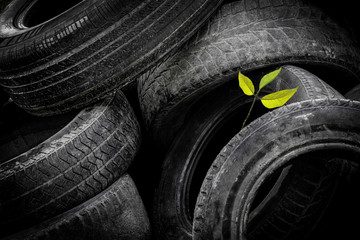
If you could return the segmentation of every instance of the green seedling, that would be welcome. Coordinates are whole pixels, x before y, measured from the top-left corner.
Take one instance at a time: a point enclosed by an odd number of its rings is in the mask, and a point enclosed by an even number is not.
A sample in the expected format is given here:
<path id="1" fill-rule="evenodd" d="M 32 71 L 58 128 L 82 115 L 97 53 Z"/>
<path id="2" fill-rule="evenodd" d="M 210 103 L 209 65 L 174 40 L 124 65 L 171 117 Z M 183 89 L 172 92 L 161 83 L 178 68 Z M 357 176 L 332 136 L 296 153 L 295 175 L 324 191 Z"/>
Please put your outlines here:
<path id="1" fill-rule="evenodd" d="M 247 116 L 244 121 L 241 129 L 243 129 L 249 117 L 254 106 L 256 99 L 260 99 L 262 103 L 266 108 L 270 109 L 279 107 L 284 105 L 296 92 L 299 87 L 292 89 L 288 89 L 282 90 L 266 95 L 261 98 L 259 96 L 261 89 L 271 82 L 280 74 L 281 68 L 278 69 L 263 76 L 260 82 L 258 90 L 255 95 L 255 88 L 253 82 L 247 77 L 239 72 L 238 78 L 239 80 L 239 85 L 242 90 L 246 95 L 250 96 L 254 96 L 254 98 L 251 106 Z"/>

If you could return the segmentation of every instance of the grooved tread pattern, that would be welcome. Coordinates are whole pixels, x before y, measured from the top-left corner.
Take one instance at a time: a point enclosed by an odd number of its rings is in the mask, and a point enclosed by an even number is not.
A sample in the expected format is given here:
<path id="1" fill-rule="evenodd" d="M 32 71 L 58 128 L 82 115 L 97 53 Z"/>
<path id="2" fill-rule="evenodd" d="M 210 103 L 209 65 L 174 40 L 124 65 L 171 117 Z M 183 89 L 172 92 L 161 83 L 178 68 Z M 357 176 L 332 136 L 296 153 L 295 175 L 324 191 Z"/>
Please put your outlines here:
<path id="1" fill-rule="evenodd" d="M 87 240 L 110 240 L 114 239 L 139 240 L 143 240 L 150 239 L 151 233 L 149 220 L 142 201 L 132 179 L 128 174 L 124 174 L 104 191 L 89 200 L 62 214 L 33 227 L 3 239 L 22 240 L 33 240 L 37 239 L 60 240 L 70 239 Z"/>
<path id="2" fill-rule="evenodd" d="M 223 134 L 218 138 L 211 136 L 213 130 L 219 131 L 220 119 L 225 111 L 221 107 L 229 106 L 231 101 L 242 102 L 242 99 L 232 97 L 228 91 L 221 91 L 218 95 L 211 94 L 212 102 L 206 101 L 206 105 L 197 103 L 200 108 L 195 108 L 196 116 L 187 117 L 187 122 L 176 137 L 169 150 L 162 166 L 162 172 L 154 200 L 153 209 L 154 231 L 159 239 L 192 239 L 192 220 L 189 215 L 194 210 L 189 206 L 188 191 L 200 178 L 194 181 L 183 173 L 200 171 L 199 168 L 205 165 L 200 159 L 205 162 L 203 155 L 210 150 L 207 146 L 211 141 L 226 143 Z M 287 214 L 287 210 L 297 208 L 297 203 L 302 204 L 304 209 L 314 204 L 313 209 L 323 209 L 320 204 L 326 203 L 334 185 L 330 180 L 325 180 L 331 176 L 325 171 L 319 170 L 322 166 L 316 168 L 309 165 L 302 166 L 307 169 L 300 172 L 293 170 L 285 177 L 283 191 L 292 197 L 291 201 L 286 199 L 280 204 L 273 204 L 266 214 L 260 214 L 260 218 L 269 219 L 268 223 L 261 222 L 257 228 L 263 231 L 276 228 L 280 221 L 282 214 Z M 336 98 L 344 98 L 337 91 L 313 74 L 301 68 L 289 65 L 281 66 L 281 71 L 275 80 L 263 88 L 263 94 L 274 92 L 299 86 L 298 90 L 288 103 L 309 99 Z M 288 222 L 289 228 L 297 226 L 297 221 L 303 217 L 300 213 Z M 302 178 L 308 179 L 318 186 L 318 190 L 307 184 Z M 308 219 L 316 218 L 315 214 L 309 214 Z M 301 195 L 315 197 L 303 199 Z M 221 98 L 222 96 L 229 101 L 224 102 Z M 252 231 L 259 236 L 259 230 Z M 203 109 L 212 109 L 207 112 Z M 285 204 L 288 208 L 281 206 Z M 246 113 L 242 113 L 244 118 Z M 296 178 L 291 177 L 296 174 Z M 218 144 L 219 147 L 224 145 Z"/>
<path id="3" fill-rule="evenodd" d="M 140 130 L 139 125 L 131 108 L 124 95 L 118 91 L 100 102 L 83 110 L 66 126 L 47 140 L 30 150 L 0 165 L 0 225 L 2 229 L 10 229 L 18 223 L 29 225 L 60 213 L 92 197 L 105 189 L 121 176 L 127 169 L 139 148 L 140 142 Z"/>
<path id="4" fill-rule="evenodd" d="M 134 81 L 134 77 L 159 61 L 187 39 L 220 4 L 221 0 L 198 0 L 194 1 L 186 0 L 142 1 L 138 0 L 133 1 L 101 0 L 99 1 L 84 1 L 70 14 L 65 13 L 66 19 L 59 18 L 57 25 L 45 24 L 37 28 L 35 33 L 26 33 L 17 40 L 17 36 L 4 39 L 0 43 L 0 83 L 11 96 L 15 103 L 32 114 L 39 115 L 53 115 L 80 108 L 99 99 L 116 87 L 122 87 Z"/>
<path id="5" fill-rule="evenodd" d="M 331 198 L 336 188 L 336 174 L 340 174 L 338 170 L 345 164 L 340 161 L 334 161 L 327 165 L 316 165 L 310 161 L 304 163 L 291 169 L 285 179 L 286 183 L 282 187 L 282 192 L 279 199 L 272 205 L 265 216 L 261 215 L 252 219 L 250 223 L 253 227 L 249 230 L 248 239 L 290 239 L 295 238 L 311 230 L 315 222 L 320 218 Z M 276 80 L 267 85 L 263 91 L 275 92 L 287 88 L 294 88 L 299 85 L 298 91 L 288 102 L 288 104 L 313 99 L 340 99 L 345 98 L 334 89 L 316 76 L 303 69 L 294 66 L 286 65 L 282 69 Z M 204 205 L 203 201 L 209 193 L 214 176 L 220 171 L 221 166 L 224 162 L 227 155 L 222 152 L 222 160 L 216 161 L 208 173 L 203 185 L 198 202 L 198 208 L 201 209 Z M 194 228 L 194 232 L 201 232 L 203 225 L 203 219 L 200 213 L 195 219 Z M 226 147 L 229 148 L 230 142 Z"/>
<path id="6" fill-rule="evenodd" d="M 323 172 L 316 178 L 313 176 L 308 175 L 295 181 L 295 188 L 290 187 L 280 202 L 281 216 L 276 213 L 274 215 L 264 219 L 265 223 L 258 228 L 259 232 L 254 232 L 250 239 L 254 239 L 259 234 L 260 239 L 282 239 L 287 236 L 296 236 L 296 231 L 306 224 L 309 224 L 309 219 L 314 213 L 314 210 L 319 211 L 319 206 L 324 209 L 328 203 L 326 197 L 331 197 L 333 189 L 327 185 L 329 182 L 333 181 L 332 174 L 339 176 L 341 167 L 350 169 L 344 165 L 343 162 L 339 162 L 335 159 L 335 165 L 329 165 L 328 171 L 320 168 Z M 360 114 L 360 106 L 358 102 L 341 99 L 327 99 L 313 99 L 305 101 L 293 103 L 282 107 L 268 113 L 257 119 L 232 138 L 219 154 L 209 170 L 203 183 L 197 201 L 194 215 L 193 232 L 193 239 L 204 239 L 204 233 L 209 234 L 209 228 L 207 214 L 207 208 L 209 203 L 209 199 L 213 193 L 213 190 L 216 186 L 217 176 L 222 173 L 226 172 L 224 165 L 231 154 L 242 144 L 248 140 L 256 133 L 264 129 L 264 125 L 282 117 L 286 117 L 305 111 L 311 111 L 315 112 L 320 109 L 327 109 L 331 112 L 336 112 L 341 109 L 345 109 L 353 113 Z M 302 171 L 307 173 L 314 172 L 319 172 L 319 169 L 314 169 L 306 165 Z M 313 187 L 312 193 L 306 193 L 306 191 Z M 354 133 L 354 139 L 360 135 Z M 296 222 L 296 224 L 291 226 L 288 224 Z M 317 214 L 321 215 L 321 211 L 314 214 Z M 306 232 L 299 232 L 306 235 Z M 311 187 L 306 190 L 306 186 Z M 314 226 L 307 226 L 310 228 Z"/>
<path id="7" fill-rule="evenodd" d="M 245 0 L 224 4 L 199 32 L 188 41 L 180 51 L 151 72 L 142 75 L 138 81 L 139 99 L 145 123 L 155 139 L 162 130 L 168 119 L 173 119 L 177 113 L 176 108 L 189 99 L 194 99 L 198 96 L 221 83 L 230 76 L 235 76 L 239 71 L 244 72 L 274 65 L 302 63 L 303 64 L 321 64 L 344 70 L 357 79 L 359 78 L 359 50 L 349 34 L 319 9 L 300 0 L 254 0 Z"/>

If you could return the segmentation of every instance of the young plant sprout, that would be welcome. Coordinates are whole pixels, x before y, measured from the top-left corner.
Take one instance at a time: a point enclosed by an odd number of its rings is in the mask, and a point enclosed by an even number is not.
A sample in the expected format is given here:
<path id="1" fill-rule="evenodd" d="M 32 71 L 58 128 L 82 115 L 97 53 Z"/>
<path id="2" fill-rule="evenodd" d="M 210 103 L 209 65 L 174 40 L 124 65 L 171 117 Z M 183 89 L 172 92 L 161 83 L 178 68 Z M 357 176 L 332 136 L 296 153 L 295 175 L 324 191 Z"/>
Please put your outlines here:
<path id="1" fill-rule="evenodd" d="M 250 96 L 254 96 L 254 98 L 251 106 L 247 116 L 244 121 L 241 129 L 243 129 L 249 117 L 255 103 L 256 99 L 260 99 L 263 105 L 267 108 L 271 109 L 279 107 L 284 105 L 296 92 L 299 87 L 292 89 L 287 89 L 278 91 L 264 96 L 260 98 L 258 96 L 262 88 L 271 82 L 277 77 L 281 70 L 281 68 L 278 69 L 263 76 L 260 82 L 258 90 L 255 95 L 255 88 L 253 82 L 247 77 L 239 72 L 238 79 L 239 77 L 239 85 L 242 90 L 246 95 Z"/>

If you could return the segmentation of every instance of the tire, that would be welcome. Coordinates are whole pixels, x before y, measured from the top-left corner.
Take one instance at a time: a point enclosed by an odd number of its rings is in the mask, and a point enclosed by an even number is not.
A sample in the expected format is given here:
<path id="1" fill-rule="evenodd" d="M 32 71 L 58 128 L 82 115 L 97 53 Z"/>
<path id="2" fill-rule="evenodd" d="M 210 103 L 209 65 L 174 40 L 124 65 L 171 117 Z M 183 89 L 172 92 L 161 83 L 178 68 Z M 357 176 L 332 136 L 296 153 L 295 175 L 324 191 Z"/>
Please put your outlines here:
<path id="1" fill-rule="evenodd" d="M 221 0 L 206 0 L 186 1 L 174 0 L 152 1 L 129 1 L 105 0 L 94 1 L 70 0 L 51 2 L 43 0 L 13 0 L 0 15 L 0 82 L 6 89 L 15 103 L 30 113 L 43 116 L 63 113 L 75 109 L 79 109 L 102 98 L 115 88 L 124 86 L 134 81 L 135 77 L 156 64 L 166 55 L 173 51 L 191 35 L 219 5 Z"/>
<path id="2" fill-rule="evenodd" d="M 8 105 L 8 109 L 3 109 L 1 116 L 3 119 L 0 125 L 2 130 L 0 149 L 1 156 L 0 171 L 0 220 L 1 234 L 8 234 L 15 231 L 20 227 L 27 227 L 61 213 L 89 199 L 105 189 L 127 170 L 139 148 L 140 142 L 140 131 L 139 125 L 131 108 L 124 95 L 119 90 L 98 103 L 79 112 L 56 117 L 40 118 L 24 113 L 14 106 Z"/>
<path id="3" fill-rule="evenodd" d="M 360 155 L 360 148 L 359 143 L 360 137 L 357 124 L 353 119 L 360 117 L 360 103 L 347 100 L 336 100 L 322 99 L 320 100 L 310 100 L 291 104 L 272 111 L 251 123 L 242 131 L 237 134 L 223 149 L 208 172 L 196 204 L 193 233 L 195 239 L 247 239 L 247 222 L 249 217 L 251 205 L 262 183 L 279 169 L 306 159 L 320 163 L 324 161 L 330 161 L 339 159 L 343 160 L 356 161 Z M 267 233 L 273 238 L 277 239 L 278 234 L 288 227 L 287 222 L 288 216 L 300 213 L 296 211 L 281 216 L 282 226 L 277 232 Z M 304 231 L 298 230 L 289 239 L 302 239 Z M 294 191 L 291 195 L 301 197 L 300 193 Z"/>
<path id="4" fill-rule="evenodd" d="M 30 240 L 41 239 L 56 240 L 65 239 L 94 240 L 115 239 L 140 240 L 150 239 L 151 234 L 149 220 L 141 199 L 134 183 L 129 175 L 125 174 L 105 190 L 89 200 L 62 214 L 31 228 L 2 239 L 5 240 Z"/>
<path id="5" fill-rule="evenodd" d="M 138 94 L 143 117 L 150 134 L 161 147 L 167 146 L 181 126 L 186 116 L 187 111 L 196 99 L 227 81 L 236 77 L 239 71 L 249 75 L 252 71 L 287 64 L 293 64 L 304 67 L 323 79 L 328 79 L 329 83 L 337 89 L 345 86 L 350 86 L 359 81 L 359 48 L 346 31 L 319 9 L 304 1 L 298 0 L 289 2 L 285 1 L 259 1 L 245 0 L 224 4 L 204 27 L 176 54 L 166 61 L 150 74 L 144 74 L 139 80 Z M 341 83 L 338 79 L 344 79 Z"/>
<path id="6" fill-rule="evenodd" d="M 154 200 L 154 231 L 159 239 L 192 239 L 192 212 L 195 206 L 192 202 L 199 192 L 200 184 L 197 189 L 197 182 L 201 183 L 212 161 L 221 149 L 241 128 L 241 121 L 246 115 L 251 100 L 239 90 L 234 92 L 235 84 L 228 83 L 208 94 L 196 104 L 183 127 L 176 137 L 168 152 L 162 167 L 162 173 L 159 185 Z M 260 214 L 264 218 L 271 218 L 272 224 L 267 223 L 259 224 L 257 233 L 276 227 L 276 214 L 282 216 L 279 212 L 291 209 L 295 203 L 302 202 L 304 210 L 310 206 L 320 209 L 319 203 L 323 204 L 331 199 L 332 192 L 336 189 L 336 180 L 330 177 L 334 174 L 323 169 L 323 165 L 318 166 L 308 163 L 291 169 L 289 174 L 285 178 L 282 189 L 302 190 L 303 195 L 315 195 L 306 204 L 302 199 L 296 198 L 289 204 L 287 209 L 283 210 L 274 204 L 265 216 Z M 283 67 L 276 80 L 265 87 L 262 91 L 269 93 L 299 86 L 298 91 L 289 102 L 297 102 L 310 99 L 335 98 L 344 98 L 338 92 L 314 75 L 303 69 L 289 65 Z M 311 179 L 318 187 L 315 192 L 312 187 L 301 187 L 297 186 L 305 175 L 307 180 Z M 260 105 L 255 108 L 264 108 Z"/>

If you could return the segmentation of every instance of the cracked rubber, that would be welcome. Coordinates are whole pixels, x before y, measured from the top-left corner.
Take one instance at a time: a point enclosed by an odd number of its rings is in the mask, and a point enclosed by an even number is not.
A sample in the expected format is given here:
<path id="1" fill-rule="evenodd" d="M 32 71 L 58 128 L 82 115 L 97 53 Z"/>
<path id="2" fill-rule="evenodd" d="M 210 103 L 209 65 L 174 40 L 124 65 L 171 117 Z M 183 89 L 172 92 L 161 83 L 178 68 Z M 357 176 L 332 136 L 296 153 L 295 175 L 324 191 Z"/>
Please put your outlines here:
<path id="1" fill-rule="evenodd" d="M 118 91 L 90 107 L 88 107 L 77 113 L 70 114 L 66 117 L 57 116 L 46 118 L 35 117 L 29 114 L 21 114 L 14 104 L 6 107 L 15 109 L 15 114 L 5 114 L 7 109 L 2 109 L 0 126 L 2 130 L 0 149 L 1 154 L 0 163 L 0 220 L 1 234 L 7 234 L 15 230 L 19 227 L 26 227 L 63 212 L 94 196 L 105 189 L 127 170 L 139 148 L 140 142 L 140 127 L 130 106 L 122 92 Z M 19 126 L 13 126 L 11 121 L 20 121 Z"/>
<path id="2" fill-rule="evenodd" d="M 87 201 L 62 214 L 33 227 L 5 238 L 2 240 L 64 240 L 68 239 L 87 240 L 112 240 L 116 239 L 129 240 L 150 240 L 151 233 L 149 220 L 142 201 L 132 179 L 128 174 L 125 174 L 105 190 Z"/>
<path id="3" fill-rule="evenodd" d="M 248 224 L 251 204 L 256 196 L 256 191 L 266 178 L 272 175 L 275 171 L 288 164 L 296 164 L 300 161 L 307 161 L 319 164 L 347 160 L 352 161 L 359 159 L 360 153 L 358 124 L 354 119 L 360 118 L 360 103 L 341 99 L 321 99 L 319 100 L 309 100 L 291 104 L 269 112 L 251 123 L 234 137 L 222 150 L 209 170 L 198 197 L 195 212 L 193 232 L 194 239 L 303 239 L 315 223 L 309 220 L 309 213 L 314 214 L 317 207 L 324 207 L 323 197 L 317 200 L 313 195 L 309 195 L 306 189 L 315 189 L 314 193 L 322 195 L 323 191 L 318 188 L 321 184 L 327 185 L 326 180 L 320 181 L 313 177 L 309 178 L 313 170 L 305 168 L 298 172 L 305 177 L 293 177 L 299 181 L 296 190 L 290 189 L 279 202 L 283 208 L 289 208 L 288 204 L 282 205 L 284 200 L 288 203 L 293 203 L 292 209 L 288 209 L 288 214 L 280 214 L 275 222 L 270 219 L 259 219 L 274 225 L 267 229 L 273 231 L 260 231 L 258 238 L 250 232 Z M 328 165 L 322 170 L 337 175 L 338 168 Z M 309 200 L 315 202 L 307 206 Z M 330 188 L 325 186 L 325 190 Z"/>
<path id="4" fill-rule="evenodd" d="M 288 64 L 297 64 L 305 68 L 311 66 L 315 69 L 326 68 L 322 73 L 337 71 L 341 72 L 340 78 L 346 81 L 359 81 L 359 63 L 360 55 L 357 44 L 346 31 L 326 14 L 306 1 L 296 0 L 291 1 L 281 0 L 269 0 L 265 1 L 255 0 L 243 0 L 222 5 L 210 21 L 173 56 L 168 59 L 150 74 L 144 74 L 139 80 L 139 99 L 144 120 L 150 133 L 156 141 L 163 145 L 167 145 L 181 125 L 186 112 L 193 103 L 204 94 L 238 75 L 239 71 L 245 73 L 267 67 Z M 322 76 L 331 85 L 339 82 L 337 78 L 327 80 Z"/>
<path id="5" fill-rule="evenodd" d="M 155 65 L 179 46 L 193 34 L 218 6 L 222 0 L 163 0 L 159 1 L 145 0 L 123 0 L 71 1 L 67 0 L 56 2 L 49 6 L 50 12 L 63 2 L 68 3 L 78 3 L 51 19 L 35 26 L 23 27 L 16 22 L 24 4 L 38 2 L 43 8 L 47 1 L 39 1 L 13 0 L 0 15 L 0 83 L 10 95 L 14 102 L 30 113 L 41 116 L 59 114 L 75 109 L 79 109 L 102 98 L 116 88 L 125 86 L 135 81 L 135 77 Z M 49 9 L 41 9 L 33 15 L 40 16 Z"/>

